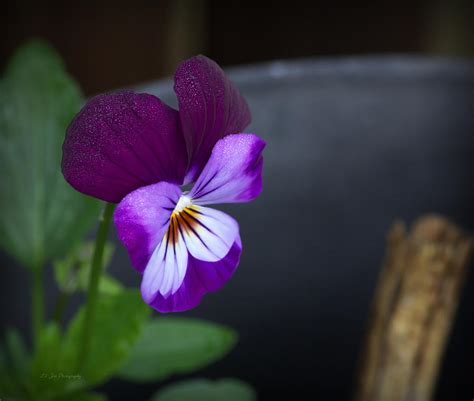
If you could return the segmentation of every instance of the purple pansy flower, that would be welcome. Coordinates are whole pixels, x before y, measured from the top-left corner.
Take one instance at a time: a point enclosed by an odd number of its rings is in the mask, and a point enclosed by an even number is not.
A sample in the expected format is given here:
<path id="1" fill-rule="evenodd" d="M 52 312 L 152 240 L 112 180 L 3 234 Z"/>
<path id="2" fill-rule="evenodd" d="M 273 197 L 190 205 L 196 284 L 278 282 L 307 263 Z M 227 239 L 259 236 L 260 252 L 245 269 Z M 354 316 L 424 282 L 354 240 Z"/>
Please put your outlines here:
<path id="1" fill-rule="evenodd" d="M 175 74 L 175 90 L 179 104 L 179 111 L 173 110 L 153 95 L 124 92 L 100 95 L 92 98 L 76 116 L 68 128 L 63 148 L 62 170 L 67 181 L 80 192 L 110 202 L 119 203 L 115 211 L 114 220 L 119 237 L 128 250 L 133 266 L 143 274 L 141 288 L 143 299 L 160 312 L 184 311 L 197 306 L 205 294 L 219 289 L 229 280 L 238 265 L 242 248 L 238 223 L 229 215 L 204 205 L 219 203 L 246 202 L 255 199 L 262 191 L 262 152 L 266 142 L 253 134 L 241 133 L 250 122 L 251 117 L 247 103 L 216 63 L 203 56 L 197 56 L 180 64 Z M 181 185 L 194 183 L 190 191 L 182 191 Z"/>

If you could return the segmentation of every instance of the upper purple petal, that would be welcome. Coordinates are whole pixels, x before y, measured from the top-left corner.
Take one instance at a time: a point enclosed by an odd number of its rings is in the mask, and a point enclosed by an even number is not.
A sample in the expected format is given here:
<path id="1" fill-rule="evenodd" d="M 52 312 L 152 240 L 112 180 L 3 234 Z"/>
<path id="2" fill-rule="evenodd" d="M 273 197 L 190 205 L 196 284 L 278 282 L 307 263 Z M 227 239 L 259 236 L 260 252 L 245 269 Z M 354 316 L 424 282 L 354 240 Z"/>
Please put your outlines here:
<path id="1" fill-rule="evenodd" d="M 63 147 L 62 170 L 66 180 L 77 190 L 91 196 L 110 202 L 118 203 L 129 193 L 140 187 L 161 181 L 166 181 L 178 184 L 183 184 L 188 158 L 179 119 L 178 112 L 164 104 L 155 96 L 130 92 L 119 92 L 99 95 L 91 99 L 75 117 L 68 128 Z"/>
<path id="2" fill-rule="evenodd" d="M 186 182 L 191 182 L 196 179 L 204 167 L 216 142 L 221 138 L 229 134 L 242 132 L 252 119 L 247 103 L 233 83 L 227 78 L 221 68 L 213 61 L 202 55 L 191 58 L 181 63 L 176 70 L 174 87 L 179 103 L 179 112 L 184 136 L 190 160 L 189 170 L 186 176 Z"/>
<path id="3" fill-rule="evenodd" d="M 119 239 L 123 242 L 129 253 L 132 264 L 138 271 L 143 272 L 152 254 L 163 238 L 169 226 L 172 212 L 178 201 L 181 194 L 181 190 L 178 186 L 164 182 L 159 183 L 137 189 L 128 195 L 120 202 L 115 211 L 114 216 L 114 221 Z"/>
<path id="4" fill-rule="evenodd" d="M 189 195 L 196 204 L 209 204 L 222 203 L 245 202 L 255 199 L 262 192 L 262 173 L 263 161 L 262 152 L 266 143 L 256 135 L 250 134 L 229 135 L 218 141 L 213 150 L 210 158 L 191 191 Z"/>

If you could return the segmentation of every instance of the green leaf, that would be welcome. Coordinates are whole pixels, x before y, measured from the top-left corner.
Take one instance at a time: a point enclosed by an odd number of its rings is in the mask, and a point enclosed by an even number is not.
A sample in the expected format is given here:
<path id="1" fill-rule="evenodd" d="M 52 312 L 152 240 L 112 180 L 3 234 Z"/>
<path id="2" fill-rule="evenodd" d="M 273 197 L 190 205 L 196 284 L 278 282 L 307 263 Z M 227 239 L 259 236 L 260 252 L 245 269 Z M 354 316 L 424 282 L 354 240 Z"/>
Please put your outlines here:
<path id="1" fill-rule="evenodd" d="M 35 400 L 48 400 L 52 398 L 57 397 L 68 392 L 80 390 L 87 385 L 82 376 L 74 372 L 74 367 L 65 361 L 63 340 L 60 328 L 56 323 L 50 323 L 43 328 L 39 336 L 35 352 L 31 366 L 31 375 L 30 380 L 32 388 L 32 392 L 35 396 Z"/>
<path id="2" fill-rule="evenodd" d="M 18 331 L 14 328 L 8 328 L 6 332 L 3 357 L 4 359 L 4 366 L 3 370 L 0 374 L 3 379 L 0 387 L 4 396 L 17 397 L 21 399 L 29 397 L 30 391 L 29 377 L 30 371 L 30 356 L 24 343 L 23 339 Z M 4 383 L 3 380 L 6 380 L 10 383 Z"/>
<path id="3" fill-rule="evenodd" d="M 26 377 L 29 367 L 29 355 L 20 333 L 14 328 L 8 328 L 6 334 L 6 338 L 5 345 L 8 356 L 7 360 L 9 364 L 10 369 L 14 372 L 17 377 L 22 378 Z"/>
<path id="4" fill-rule="evenodd" d="M 57 260 L 53 263 L 55 278 L 59 288 L 65 293 L 70 294 L 79 290 L 87 292 L 89 278 L 91 267 L 91 262 L 95 244 L 91 241 L 87 241 L 72 249 L 64 258 Z M 103 294 L 107 294 L 111 295 L 116 294 L 123 289 L 122 285 L 112 277 L 103 272 L 99 287 L 99 292 Z M 103 261 L 104 271 L 109 264 L 113 256 L 114 246 L 112 243 L 107 243 L 104 249 Z"/>
<path id="5" fill-rule="evenodd" d="M 2 176 L 0 183 L 0 247 L 25 266 L 32 268 L 64 254 L 81 239 L 98 215 L 100 205 L 98 201 L 80 194 L 71 188 L 65 181 L 61 173 L 61 149 L 67 125 L 83 103 L 83 98 L 77 85 L 65 71 L 62 61 L 53 49 L 44 42 L 34 41 L 20 48 L 7 65 L 6 72 L 0 83 L 0 169 Z"/>
<path id="6" fill-rule="evenodd" d="M 63 336 L 58 325 L 51 323 L 42 330 L 32 364 L 32 373 L 33 393 L 38 400 L 60 399 L 67 394 L 83 390 L 105 381 L 121 366 L 128 355 L 132 347 L 139 337 L 142 328 L 149 315 L 150 309 L 142 300 L 139 291 L 134 289 L 128 289 L 114 295 L 103 296 L 99 298 L 95 312 L 89 352 L 82 371 L 77 370 L 78 354 L 85 308 L 81 308 L 71 322 L 65 334 Z M 70 401 L 72 396 L 68 395 L 65 400 Z"/>
<path id="7" fill-rule="evenodd" d="M 250 385 L 240 380 L 231 378 L 215 381 L 200 379 L 191 380 L 169 385 L 157 393 L 152 399 L 152 401 L 256 401 L 257 397 L 255 392 Z"/>
<path id="8" fill-rule="evenodd" d="M 7 349 L 6 344 L 0 343 L 0 394 L 4 397 L 21 397 L 25 398 L 25 377 L 19 377 L 18 373 L 12 363 L 11 351 Z M 18 347 L 10 345 L 9 348 Z M 17 353 L 17 351 L 13 351 L 13 355 Z"/>
<path id="9" fill-rule="evenodd" d="M 95 313 L 93 328 L 91 334 L 90 350 L 83 371 L 79 372 L 89 385 L 101 383 L 107 379 L 118 369 L 122 366 L 133 346 L 139 338 L 142 328 L 150 313 L 150 308 L 144 303 L 138 290 L 132 289 L 127 289 L 115 295 L 103 296 L 99 299 Z M 64 341 L 63 349 L 64 365 L 69 366 L 74 366 L 78 359 L 79 343 L 82 333 L 82 324 L 84 316 L 84 309 L 83 307 L 72 321 L 67 331 Z"/>
<path id="10" fill-rule="evenodd" d="M 103 274 L 99 286 L 99 292 L 104 295 L 115 295 L 122 291 L 123 289 L 124 288 L 120 282 L 111 276 L 106 274 Z"/>
<path id="11" fill-rule="evenodd" d="M 145 326 L 140 339 L 135 345 L 128 360 L 120 370 L 119 376 L 130 381 L 143 382 L 159 380 L 173 374 L 191 372 L 201 368 L 221 358 L 230 351 L 236 343 L 237 337 L 236 332 L 229 328 L 221 325 L 197 319 L 163 317 L 151 321 Z"/>
<path id="12" fill-rule="evenodd" d="M 0 388 L 7 388 L 3 391 L 4 395 L 10 392 L 10 396 L 17 396 L 25 398 L 29 392 L 28 381 L 28 377 L 30 369 L 30 357 L 22 338 L 19 332 L 13 328 L 8 328 L 5 337 L 5 342 L 2 348 L 3 367 L 1 376 L 11 383 L 1 383 Z"/>

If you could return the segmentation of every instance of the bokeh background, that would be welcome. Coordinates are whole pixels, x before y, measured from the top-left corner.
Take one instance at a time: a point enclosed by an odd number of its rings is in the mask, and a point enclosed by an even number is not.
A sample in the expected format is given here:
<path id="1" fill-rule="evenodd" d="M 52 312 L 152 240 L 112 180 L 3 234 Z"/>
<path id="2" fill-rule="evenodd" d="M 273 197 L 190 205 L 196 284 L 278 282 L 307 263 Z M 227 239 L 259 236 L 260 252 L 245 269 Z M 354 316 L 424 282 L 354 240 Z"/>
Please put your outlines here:
<path id="1" fill-rule="evenodd" d="M 5 0 L 0 13 L 0 70 L 18 46 L 32 37 L 40 37 L 52 43 L 64 58 L 67 68 L 88 95 L 123 87 L 131 87 L 172 75 L 178 61 L 199 53 L 206 54 L 225 67 L 282 59 L 314 57 L 329 58 L 346 56 L 400 54 L 441 58 L 470 58 L 474 56 L 474 5 L 470 0 L 325 2 L 279 1 L 157 0 L 60 2 L 24 0 Z M 291 262 L 291 256 L 272 254 L 255 278 L 241 274 L 222 298 L 209 300 L 188 315 L 204 317 L 236 327 L 241 334 L 241 344 L 225 359 L 198 374 L 207 377 L 237 376 L 255 385 L 263 400 L 292 399 L 348 399 L 370 302 L 383 253 L 384 235 L 392 220 L 392 214 L 384 216 L 383 204 L 357 209 L 357 205 L 371 199 L 362 194 L 341 189 L 338 203 L 350 217 L 340 226 L 328 220 L 322 222 L 325 232 L 316 233 L 334 246 L 318 250 L 317 258 L 333 269 L 306 275 L 305 293 L 297 293 L 291 304 L 284 301 L 290 291 L 298 291 L 295 281 L 284 282 L 284 271 L 280 270 L 275 285 L 281 292 L 281 298 L 265 298 L 266 294 L 275 295 L 271 288 L 271 263 Z M 474 281 L 470 274 L 443 366 L 437 400 L 461 400 L 474 398 L 474 358 L 472 313 Z M 402 218 L 413 219 L 421 212 L 436 210 L 447 213 L 467 229 L 474 230 L 473 195 L 468 180 L 472 175 L 468 171 L 451 187 L 447 176 L 443 185 L 457 190 L 455 201 L 425 192 L 423 200 L 408 197 L 398 203 L 387 193 L 387 201 Z M 2 262 L 6 267 L 2 276 L 1 326 L 15 325 L 27 330 L 29 323 L 29 305 L 27 301 L 10 304 L 20 289 L 6 288 L 8 283 L 27 282 L 26 272 L 16 269 L 12 261 L 2 255 Z M 248 238 L 257 240 L 265 235 L 265 227 L 254 228 L 256 212 L 266 221 L 265 199 L 283 199 L 272 191 L 249 213 L 230 208 L 240 219 Z M 156 390 L 156 385 L 133 386 L 115 379 L 105 387 L 113 401 L 145 398 Z M 120 249 L 116 256 L 113 271 L 131 284 L 139 281 L 129 264 L 124 250 Z M 450 158 L 463 149 L 474 149 L 468 137 L 473 121 L 466 118 L 459 126 L 463 131 L 462 142 L 452 142 Z M 247 262 L 265 260 L 265 253 L 279 248 L 265 242 L 258 251 L 256 247 L 248 251 Z M 371 234 L 342 248 L 337 245 L 341 238 L 358 238 L 352 222 Z M 436 130 L 438 125 L 430 124 L 428 114 L 405 124 L 406 131 L 416 134 L 419 121 Z M 450 104 L 451 114 L 466 117 L 473 105 L 465 104 L 456 107 Z M 407 114 L 402 93 L 391 104 L 401 106 L 400 117 Z M 473 168 L 464 152 L 462 162 L 456 169 Z M 434 153 L 445 146 L 444 139 L 432 148 Z M 298 263 L 309 259 L 309 252 L 303 251 Z M 360 209 L 373 214 L 366 219 L 359 215 Z M 50 309 L 55 298 L 51 285 L 49 296 Z M 268 280 L 261 294 L 258 287 L 261 280 Z M 272 172 L 279 175 L 278 164 L 274 159 Z M 283 174 L 282 179 L 291 184 L 294 178 Z M 291 225 L 291 216 L 283 217 L 285 224 Z M 373 243 L 363 243 L 365 238 L 375 239 Z M 442 94 L 444 88 L 440 87 L 433 93 Z M 357 182 L 349 189 L 358 192 Z M 277 223 L 266 229 L 278 230 Z M 418 140 L 430 140 L 421 134 Z M 334 215 L 336 223 L 343 217 Z"/>
<path id="2" fill-rule="evenodd" d="M 19 45 L 33 36 L 45 38 L 57 48 L 65 60 L 69 70 L 79 81 L 87 95 L 144 82 L 172 74 L 178 61 L 198 53 L 206 54 L 223 66 L 251 63 L 276 59 L 318 56 L 377 53 L 410 53 L 431 55 L 474 56 L 473 43 L 474 8 L 471 0 L 356 1 L 296 1 L 204 0 L 88 0 L 76 2 L 21 0 L 4 0 L 0 14 L 0 68 Z"/>

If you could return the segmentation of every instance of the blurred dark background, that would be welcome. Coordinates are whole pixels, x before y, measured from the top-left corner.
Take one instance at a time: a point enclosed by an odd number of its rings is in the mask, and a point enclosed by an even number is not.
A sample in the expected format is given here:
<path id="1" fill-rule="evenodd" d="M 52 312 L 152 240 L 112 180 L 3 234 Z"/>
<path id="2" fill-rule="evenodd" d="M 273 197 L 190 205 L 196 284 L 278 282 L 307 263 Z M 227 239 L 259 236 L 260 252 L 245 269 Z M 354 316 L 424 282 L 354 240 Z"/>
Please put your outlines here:
<path id="1" fill-rule="evenodd" d="M 247 248 L 243 263 L 261 263 L 258 280 L 241 273 L 222 297 L 233 296 L 231 306 L 219 302 L 219 296 L 206 300 L 191 316 L 201 316 L 237 327 L 241 336 L 241 345 L 229 357 L 201 372 L 198 376 L 238 376 L 256 385 L 263 400 L 290 399 L 341 399 L 349 394 L 367 313 L 383 254 L 384 234 L 396 216 L 410 221 L 422 213 L 436 211 L 445 213 L 469 230 L 474 231 L 471 152 L 474 148 L 470 135 L 474 124 L 467 103 L 457 108 L 451 99 L 473 100 L 473 84 L 459 95 L 457 84 L 431 87 L 434 81 L 421 81 L 417 87 L 408 79 L 398 93 L 399 83 L 382 77 L 374 87 L 365 86 L 371 79 L 357 81 L 353 87 L 331 89 L 338 77 L 316 83 L 324 92 L 315 95 L 313 103 L 319 107 L 321 133 L 326 131 L 330 150 L 333 143 L 329 136 L 352 121 L 341 122 L 341 115 L 353 117 L 362 137 L 365 128 L 358 118 L 360 112 L 348 96 L 367 101 L 359 110 L 375 110 L 375 114 L 398 107 L 394 114 L 387 114 L 392 125 L 387 128 L 381 118 L 370 116 L 365 123 L 392 137 L 378 143 L 383 149 L 395 149 L 395 157 L 409 153 L 398 140 L 400 120 L 410 139 L 407 143 L 414 160 L 419 153 L 410 145 L 423 146 L 431 141 L 430 129 L 436 132 L 427 171 L 410 181 L 405 193 L 398 193 L 396 185 L 389 188 L 369 166 L 380 151 L 374 144 L 365 158 L 365 143 L 351 142 L 346 150 L 349 155 L 354 151 L 368 166 L 369 176 L 360 166 L 353 181 L 332 175 L 307 159 L 307 174 L 321 174 L 318 182 L 339 182 L 342 187 L 333 186 L 321 201 L 333 206 L 332 213 L 324 215 L 315 237 L 333 245 L 318 248 L 319 271 L 307 273 L 302 293 L 295 295 L 291 303 L 286 303 L 287 291 L 295 291 L 296 281 L 286 281 L 284 263 L 292 261 L 289 255 L 274 255 L 275 244 L 262 242 L 260 250 Z M 0 70 L 18 46 L 31 37 L 41 37 L 52 43 L 64 58 L 69 71 L 79 82 L 87 95 L 152 81 L 172 74 L 178 61 L 198 53 L 206 54 L 224 67 L 278 59 L 395 53 L 462 58 L 474 57 L 474 3 L 468 0 L 323 2 L 277 1 L 159 0 L 55 2 L 51 1 L 9 0 L 3 3 L 0 18 Z M 473 292 L 465 292 L 443 366 L 437 400 L 473 399 L 474 395 L 473 373 L 472 316 Z M 255 221 L 267 224 L 277 233 L 279 228 L 269 213 L 281 213 L 287 225 L 294 220 L 284 214 L 289 209 L 266 208 L 269 199 L 292 204 L 302 199 L 283 199 L 276 179 L 286 167 L 279 154 L 294 143 L 282 135 L 268 151 L 273 170 L 268 170 L 268 191 L 251 212 L 231 207 L 232 214 L 238 217 L 249 243 L 265 235 L 265 226 L 256 226 Z M 149 384 L 140 388 L 115 380 L 106 386 L 112 401 L 141 399 L 153 393 L 157 386 Z M 28 326 L 29 303 L 23 302 L 11 308 L 2 308 L 2 325 Z M 447 147 L 453 163 L 463 154 L 453 171 L 464 173 L 456 181 L 437 164 L 436 155 Z M 139 281 L 124 252 L 119 246 L 115 267 L 130 283 Z M 7 268 L 2 278 L 5 284 L 27 281 L 26 271 L 15 268 L 13 261 L 1 259 Z M 262 293 L 258 287 L 267 274 L 263 271 L 276 268 L 279 262 L 281 270 L 274 287 L 270 279 Z M 454 123 L 463 136 L 449 144 L 445 134 Z M 451 113 L 441 126 L 433 119 L 447 109 Z M 332 166 L 334 156 L 321 150 L 321 160 Z M 394 168 L 412 174 L 403 159 Z M 281 288 L 282 298 L 261 298 Z M 441 177 L 446 193 L 438 192 L 436 177 Z M 298 263 L 304 264 L 308 249 L 302 247 Z M 269 122 L 257 117 L 256 127 L 270 127 Z M 348 162 L 346 168 L 330 170 L 351 174 L 352 165 Z M 396 183 L 403 185 L 406 176 L 389 173 L 398 177 Z M 474 289 L 474 278 L 472 273 L 466 288 Z M 284 173 L 282 179 L 290 185 L 295 181 Z M 253 86 L 245 93 L 257 99 Z M 432 174 L 431 166 L 439 166 L 438 176 Z M 309 127 L 309 112 L 301 112 Z M 361 181 L 366 186 L 367 193 L 359 191 Z M 346 242 L 340 249 L 341 229 Z M 312 205 L 306 201 L 307 212 L 312 214 Z M 344 201 L 357 192 L 350 205 Z M 358 226 L 368 234 L 360 238 Z M 395 94 L 392 102 L 384 94 Z M 266 104 L 252 100 L 262 109 Z M 436 100 L 426 107 L 433 94 Z M 55 295 L 50 293 L 50 308 Z M 292 114 L 298 115 L 296 103 Z M 5 293 L 2 302 L 10 300 Z M 308 183 L 307 194 L 313 193 Z"/>
<path id="2" fill-rule="evenodd" d="M 7 0 L 2 3 L 0 19 L 0 69 L 18 45 L 33 36 L 45 38 L 57 48 L 66 61 L 68 69 L 78 79 L 87 95 L 103 91 L 153 80 L 172 73 L 178 61 L 198 53 L 204 53 L 224 66 L 277 59 L 315 56 L 378 53 L 409 53 L 466 56 L 473 56 L 474 30 L 474 8 L 471 0 L 356 1 L 294 1 L 146 0 L 105 0 L 72 2 L 21 0 Z"/>

